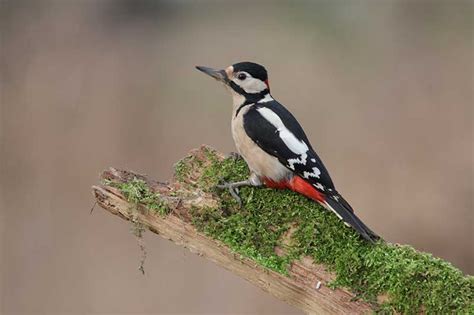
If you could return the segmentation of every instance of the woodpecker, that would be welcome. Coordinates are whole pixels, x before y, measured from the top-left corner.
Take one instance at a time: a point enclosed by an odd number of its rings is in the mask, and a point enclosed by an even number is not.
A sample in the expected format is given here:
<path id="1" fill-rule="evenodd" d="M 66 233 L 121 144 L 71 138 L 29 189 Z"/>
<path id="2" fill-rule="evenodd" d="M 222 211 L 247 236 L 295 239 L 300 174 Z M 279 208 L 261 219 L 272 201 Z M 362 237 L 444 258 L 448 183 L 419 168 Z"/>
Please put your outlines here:
<path id="1" fill-rule="evenodd" d="M 251 172 L 249 178 L 244 181 L 225 183 L 218 187 L 228 189 L 240 205 L 240 199 L 238 195 L 238 188 L 244 186 L 264 186 L 277 189 L 289 189 L 305 196 L 317 202 L 327 209 L 335 213 L 347 226 L 351 226 L 365 239 L 371 242 L 376 241 L 379 237 L 372 231 L 355 215 L 354 211 L 347 201 L 338 193 L 326 168 L 310 143 L 303 129 L 293 115 L 281 104 L 271 96 L 267 72 L 263 66 L 252 62 L 239 62 L 222 70 L 218 70 L 198 65 L 197 69 L 219 81 L 230 91 L 233 101 L 233 105 L 231 129 L 234 142 L 238 152 L 246 162 Z"/>

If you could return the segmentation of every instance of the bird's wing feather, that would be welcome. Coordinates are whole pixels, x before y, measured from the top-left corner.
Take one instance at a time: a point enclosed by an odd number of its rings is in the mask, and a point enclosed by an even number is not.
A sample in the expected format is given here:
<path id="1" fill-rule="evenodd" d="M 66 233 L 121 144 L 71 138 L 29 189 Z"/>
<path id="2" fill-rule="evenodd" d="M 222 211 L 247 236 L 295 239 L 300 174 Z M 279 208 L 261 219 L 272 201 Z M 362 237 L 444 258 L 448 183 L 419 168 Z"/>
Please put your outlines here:
<path id="1" fill-rule="evenodd" d="M 307 137 L 299 123 L 289 111 L 282 105 L 275 101 L 258 103 L 250 107 L 248 111 L 244 114 L 244 128 L 248 136 L 263 150 L 267 153 L 277 158 L 281 163 L 311 184 L 321 192 L 328 193 L 328 190 L 335 190 L 332 180 L 325 166 L 310 144 Z"/>
<path id="2" fill-rule="evenodd" d="M 293 172 L 298 175 L 326 197 L 324 201 L 325 206 L 334 212 L 347 224 L 351 226 L 356 230 L 366 239 L 372 242 L 378 239 L 378 236 L 365 225 L 355 214 L 351 206 L 336 190 L 328 172 L 323 163 L 311 146 L 302 128 L 290 112 L 284 107 L 275 101 L 253 104 L 244 115 L 244 128 L 248 136 L 263 150 L 267 153 L 275 157 L 284 165 Z"/>

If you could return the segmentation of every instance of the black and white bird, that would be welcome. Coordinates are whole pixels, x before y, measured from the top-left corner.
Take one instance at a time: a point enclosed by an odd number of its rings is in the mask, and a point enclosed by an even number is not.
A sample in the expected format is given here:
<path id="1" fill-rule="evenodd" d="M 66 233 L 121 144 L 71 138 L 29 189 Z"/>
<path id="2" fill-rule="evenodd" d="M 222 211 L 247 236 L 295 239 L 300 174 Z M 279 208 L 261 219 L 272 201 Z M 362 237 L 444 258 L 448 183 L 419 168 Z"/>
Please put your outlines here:
<path id="1" fill-rule="evenodd" d="M 240 202 L 238 195 L 238 187 L 249 185 L 254 186 L 264 185 L 268 187 L 282 189 L 289 189 L 302 194 L 332 211 L 347 225 L 352 227 L 365 239 L 372 242 L 378 239 L 377 235 L 368 228 L 355 214 L 351 206 L 337 191 L 325 166 L 311 145 L 304 131 L 293 115 L 281 104 L 272 98 L 266 69 L 261 65 L 250 62 L 240 62 L 221 70 L 216 70 L 208 67 L 198 66 L 196 68 L 224 84 L 232 94 L 233 101 L 232 124 L 232 135 L 237 149 L 248 165 L 251 173 L 248 179 L 244 181 L 224 184 L 221 188 L 228 188 L 233 196 Z"/>

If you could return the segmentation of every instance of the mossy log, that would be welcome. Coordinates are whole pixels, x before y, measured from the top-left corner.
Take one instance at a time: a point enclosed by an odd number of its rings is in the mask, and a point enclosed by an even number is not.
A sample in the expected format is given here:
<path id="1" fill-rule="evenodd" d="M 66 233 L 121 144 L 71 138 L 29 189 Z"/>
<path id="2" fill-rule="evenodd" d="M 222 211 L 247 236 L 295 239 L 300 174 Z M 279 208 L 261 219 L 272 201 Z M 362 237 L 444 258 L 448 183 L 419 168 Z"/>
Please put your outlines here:
<path id="1" fill-rule="evenodd" d="M 278 298 L 310 314 L 355 314 L 376 312 L 391 313 L 474 313 L 474 277 L 467 276 L 447 262 L 416 251 L 410 247 L 390 244 L 380 241 L 375 245 L 366 243 L 351 229 L 346 227 L 333 215 L 314 203 L 292 192 L 258 188 L 241 188 L 243 207 L 239 207 L 227 192 L 214 189 L 220 180 L 240 180 L 249 175 L 244 161 L 234 157 L 227 158 L 205 145 L 176 164 L 175 177 L 171 183 L 162 183 L 136 173 L 112 168 L 101 174 L 102 183 L 92 188 L 98 204 L 109 212 L 150 230 L 231 271 Z"/>

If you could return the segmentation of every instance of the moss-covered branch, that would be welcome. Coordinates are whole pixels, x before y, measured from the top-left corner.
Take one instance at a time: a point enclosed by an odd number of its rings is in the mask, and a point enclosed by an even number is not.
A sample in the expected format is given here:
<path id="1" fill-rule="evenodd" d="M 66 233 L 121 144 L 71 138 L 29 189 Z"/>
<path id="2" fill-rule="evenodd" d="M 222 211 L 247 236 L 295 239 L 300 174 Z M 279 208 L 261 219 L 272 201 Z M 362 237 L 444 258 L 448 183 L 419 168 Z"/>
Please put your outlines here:
<path id="1" fill-rule="evenodd" d="M 290 191 L 279 191 L 262 188 L 241 188 L 243 208 L 239 208 L 233 198 L 225 191 L 218 191 L 214 187 L 221 180 L 239 180 L 248 177 L 248 170 L 243 160 L 224 157 L 208 147 L 202 147 L 176 164 L 176 179 L 170 184 L 159 183 L 131 172 L 114 170 L 104 171 L 102 185 L 93 187 L 95 195 L 100 205 L 111 212 L 160 234 L 223 266 L 283 300 L 309 313 L 363 313 L 373 311 L 385 313 L 474 313 L 474 278 L 463 274 L 449 263 L 425 253 L 418 252 L 411 247 L 389 244 L 381 241 L 374 245 L 365 242 L 351 229 L 345 227 L 334 215 L 307 199 Z"/>

